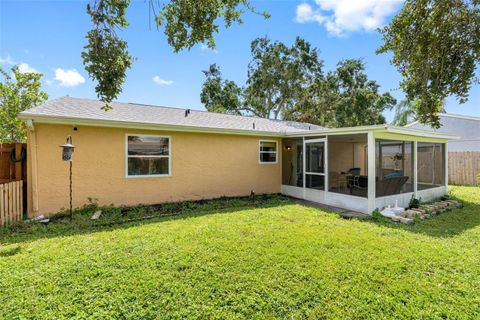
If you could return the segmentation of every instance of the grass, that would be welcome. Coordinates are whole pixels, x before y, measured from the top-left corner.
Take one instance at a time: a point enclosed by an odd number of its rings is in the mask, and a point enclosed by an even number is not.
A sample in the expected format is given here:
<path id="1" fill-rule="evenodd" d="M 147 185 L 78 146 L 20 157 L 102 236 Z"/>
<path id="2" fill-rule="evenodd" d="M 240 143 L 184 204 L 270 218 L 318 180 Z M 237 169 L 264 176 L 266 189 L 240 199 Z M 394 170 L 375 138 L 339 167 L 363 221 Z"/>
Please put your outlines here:
<path id="1" fill-rule="evenodd" d="M 35 225 L 4 230 L 0 240 L 0 319 L 55 319 L 59 318 L 132 319 L 263 319 L 267 318 L 310 319 L 480 319 L 480 190 L 473 187 L 451 187 L 452 195 L 464 201 L 466 207 L 408 226 L 385 222 L 346 220 L 318 209 L 305 207 L 278 196 L 264 198 L 253 204 L 247 199 L 225 199 L 219 202 L 182 204 L 183 214 L 124 223 L 122 219 L 170 213 L 165 208 L 128 210 L 108 209 L 102 221 L 92 222 L 87 217 L 88 207 L 72 222 L 60 220 L 46 227 Z"/>

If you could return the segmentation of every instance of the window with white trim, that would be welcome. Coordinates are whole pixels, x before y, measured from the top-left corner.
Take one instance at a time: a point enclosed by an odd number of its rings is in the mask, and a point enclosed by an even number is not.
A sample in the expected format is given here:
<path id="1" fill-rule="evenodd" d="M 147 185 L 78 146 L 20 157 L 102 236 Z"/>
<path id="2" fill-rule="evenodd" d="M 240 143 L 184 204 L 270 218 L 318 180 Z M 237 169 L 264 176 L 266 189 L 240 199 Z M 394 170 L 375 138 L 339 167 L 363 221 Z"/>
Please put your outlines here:
<path id="1" fill-rule="evenodd" d="M 170 137 L 165 136 L 145 135 L 127 135 L 126 140 L 127 156 L 126 154 L 127 177 L 152 176 L 166 176 L 170 175 Z"/>
<path id="2" fill-rule="evenodd" d="M 277 163 L 277 141 L 264 140 L 260 140 L 259 143 L 259 162 L 262 163 Z"/>

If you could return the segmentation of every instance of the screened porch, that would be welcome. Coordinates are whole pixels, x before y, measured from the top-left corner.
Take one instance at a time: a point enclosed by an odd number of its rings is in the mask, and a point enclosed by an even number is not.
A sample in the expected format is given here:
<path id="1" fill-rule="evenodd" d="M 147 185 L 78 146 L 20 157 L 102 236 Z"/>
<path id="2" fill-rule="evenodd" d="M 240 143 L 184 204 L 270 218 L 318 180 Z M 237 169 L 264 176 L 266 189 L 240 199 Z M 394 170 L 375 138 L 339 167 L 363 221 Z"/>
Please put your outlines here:
<path id="1" fill-rule="evenodd" d="M 398 201 L 399 205 L 406 206 L 412 196 L 426 200 L 446 193 L 447 150 L 446 139 L 431 137 L 390 133 L 386 130 L 366 130 L 357 133 L 351 132 L 330 134 L 289 137 L 282 140 L 282 193 L 308 200 L 371 214 L 376 207 L 380 208 Z"/>

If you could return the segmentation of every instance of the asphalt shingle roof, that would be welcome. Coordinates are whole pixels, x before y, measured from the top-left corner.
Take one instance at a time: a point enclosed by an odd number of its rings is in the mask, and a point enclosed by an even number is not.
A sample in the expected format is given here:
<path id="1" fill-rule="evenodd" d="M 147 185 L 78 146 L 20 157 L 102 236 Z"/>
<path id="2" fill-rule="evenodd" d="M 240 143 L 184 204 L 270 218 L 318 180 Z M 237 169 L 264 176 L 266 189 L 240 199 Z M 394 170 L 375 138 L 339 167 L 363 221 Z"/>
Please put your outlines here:
<path id="1" fill-rule="evenodd" d="M 21 113 L 23 118 L 34 117 L 49 117 L 69 119 L 95 120 L 114 121 L 144 124 L 161 125 L 174 125 L 204 128 L 258 131 L 279 133 L 284 132 L 288 133 L 322 129 L 322 127 L 312 124 L 289 121 L 274 120 L 256 117 L 231 115 L 225 114 L 194 110 L 190 110 L 189 114 L 185 116 L 187 109 L 129 103 L 113 102 L 110 104 L 114 109 L 105 112 L 101 108 L 104 104 L 103 102 L 96 100 L 71 97 L 67 96 L 51 100 L 39 106 L 30 109 Z"/>

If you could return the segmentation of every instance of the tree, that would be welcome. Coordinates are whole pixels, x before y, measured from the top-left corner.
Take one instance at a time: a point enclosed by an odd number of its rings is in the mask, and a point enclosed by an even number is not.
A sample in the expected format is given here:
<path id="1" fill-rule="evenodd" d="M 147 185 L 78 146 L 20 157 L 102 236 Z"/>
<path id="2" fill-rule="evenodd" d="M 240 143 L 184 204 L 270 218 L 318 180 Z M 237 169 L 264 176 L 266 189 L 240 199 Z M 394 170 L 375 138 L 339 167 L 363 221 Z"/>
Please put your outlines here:
<path id="1" fill-rule="evenodd" d="M 241 88 L 232 81 L 224 80 L 217 65 L 211 65 L 209 70 L 204 72 L 206 80 L 202 88 L 201 99 L 207 110 L 235 114 L 252 114 L 259 117 L 307 122 L 329 127 L 343 127 L 386 123 L 382 114 L 384 110 L 393 108 L 397 101 L 388 93 L 380 93 L 378 84 L 366 76 L 364 63 L 356 58 L 339 62 L 336 69 L 325 76 L 322 70 L 323 62 L 318 56 L 319 50 L 311 47 L 310 43 L 300 38 L 290 47 L 278 41 L 274 42 L 265 37 L 254 39 L 251 45 L 252 59 L 248 66 L 248 77 L 245 87 Z"/>
<path id="2" fill-rule="evenodd" d="M 203 85 L 200 98 L 206 109 L 211 112 L 216 112 L 232 114 L 241 114 L 243 104 L 241 100 L 242 89 L 239 87 L 232 81 L 222 79 L 220 68 L 215 64 L 211 64 L 208 70 L 203 71 L 206 77 L 206 79 Z"/>
<path id="3" fill-rule="evenodd" d="M 345 127 L 367 125 L 381 124 L 385 123 L 385 119 L 382 114 L 384 110 L 393 108 L 397 101 L 388 93 L 379 93 L 379 85 L 373 80 L 369 80 L 365 72 L 365 65 L 361 60 L 355 59 L 349 59 L 340 62 L 332 77 L 337 84 L 337 90 L 339 97 L 337 101 L 335 111 L 336 127 Z"/>
<path id="4" fill-rule="evenodd" d="M 272 42 L 266 37 L 254 39 L 251 45 L 252 59 L 248 66 L 248 77 L 245 87 L 241 88 L 232 81 L 222 79 L 218 66 L 212 64 L 208 71 L 203 71 L 207 78 L 202 88 L 201 99 L 208 111 L 214 111 L 237 114 L 252 114 L 260 117 L 278 119 L 302 99 L 303 91 L 309 88 L 314 82 L 323 78 L 322 69 L 322 61 L 318 59 L 318 50 L 314 48 L 307 42 L 299 37 L 290 48 L 281 42 Z"/>
<path id="5" fill-rule="evenodd" d="M 304 121 L 328 127 L 350 127 L 355 126 L 381 124 L 385 123 L 385 119 L 382 113 L 386 110 L 393 108 L 397 101 L 388 93 L 380 93 L 378 84 L 374 81 L 369 79 L 365 72 L 365 65 L 361 60 L 355 59 L 347 59 L 338 63 L 336 69 L 328 73 L 324 80 L 315 82 L 312 87 L 305 91 L 304 95 L 306 98 L 293 108 L 287 112 L 285 118 L 291 120 Z"/>
<path id="6" fill-rule="evenodd" d="M 413 121 L 417 121 L 417 115 L 418 101 L 410 101 L 407 99 L 402 100 L 396 105 L 394 118 L 391 124 L 398 126 L 404 126 Z M 445 113 L 444 103 L 443 102 L 441 108 L 439 112 Z"/>
<path id="7" fill-rule="evenodd" d="M 400 126 L 404 126 L 415 119 L 416 109 L 416 105 L 417 105 L 416 101 L 410 101 L 407 99 L 403 99 L 405 100 L 402 100 L 396 105 L 394 118 L 392 122 L 393 125 Z"/>
<path id="8" fill-rule="evenodd" d="M 35 72 L 23 73 L 20 72 L 18 66 L 14 66 L 11 70 L 11 75 L 0 68 L 0 73 L 4 78 L 0 84 L 0 143 L 11 143 L 24 142 L 26 139 L 26 130 L 24 122 L 18 118 L 19 113 L 44 102 L 48 99 L 47 94 L 41 90 L 41 84 L 40 80 L 43 75 Z"/>
<path id="9" fill-rule="evenodd" d="M 257 115 L 267 118 L 279 119 L 280 116 L 295 105 L 301 97 L 302 91 L 308 88 L 315 82 L 323 78 L 322 67 L 324 62 L 318 59 L 318 49 L 312 48 L 310 43 L 301 38 L 297 37 L 294 44 L 290 47 L 278 41 L 272 42 L 266 37 L 254 39 L 251 44 L 252 59 L 248 66 L 248 78 L 244 92 L 246 104 L 256 111 Z"/>
<path id="10" fill-rule="evenodd" d="M 90 16 L 94 27 L 87 33 L 86 37 L 88 42 L 82 55 L 84 66 L 90 77 L 98 82 L 96 89 L 97 96 L 105 103 L 104 109 L 108 110 L 108 103 L 115 99 L 122 91 L 122 86 L 126 78 L 126 72 L 132 65 L 134 59 L 128 52 L 128 43 L 120 38 L 116 31 L 127 27 L 126 10 L 130 4 L 130 0 L 94 0 L 92 5 L 87 4 L 87 12 Z M 190 48 L 199 43 L 204 43 L 211 48 L 216 47 L 213 35 L 219 31 L 218 20 L 223 20 L 226 28 L 230 27 L 233 23 L 242 23 L 241 16 L 246 10 L 262 15 L 267 18 L 269 14 L 262 12 L 256 12 L 249 0 L 175 0 L 162 4 L 158 1 L 150 0 L 148 2 L 150 13 L 154 13 L 154 20 L 157 28 L 163 27 L 168 42 L 175 52 Z"/>
<path id="11" fill-rule="evenodd" d="M 401 86 L 405 92 L 409 101 L 418 101 L 417 110 L 417 119 L 422 123 L 438 128 L 440 124 L 437 114 L 441 109 L 444 99 L 449 96 L 455 96 L 460 103 L 467 102 L 470 88 L 475 79 L 475 73 L 480 61 L 480 0 L 406 0 L 405 4 L 399 14 L 392 19 L 391 23 L 381 30 L 383 36 L 384 44 L 376 51 L 380 53 L 393 52 L 392 62 L 402 74 Z"/>
<path id="12" fill-rule="evenodd" d="M 97 80 L 98 83 L 95 89 L 99 98 L 105 103 L 104 110 L 110 109 L 109 103 L 121 93 L 123 84 L 126 77 L 126 72 L 131 66 L 133 62 L 133 58 L 127 50 L 128 46 L 127 42 L 123 40 L 116 34 L 116 29 L 126 28 L 128 24 L 125 16 L 127 8 L 129 4 L 130 0 L 99 0 L 93 6 L 87 5 L 87 12 L 91 17 L 94 28 L 87 33 L 88 44 L 83 48 L 87 50 L 81 54 L 86 70 L 92 79 Z"/>

